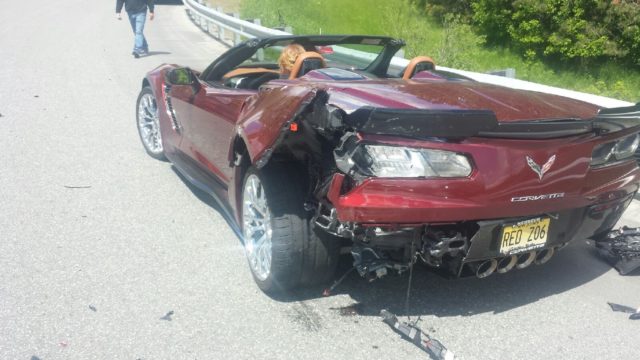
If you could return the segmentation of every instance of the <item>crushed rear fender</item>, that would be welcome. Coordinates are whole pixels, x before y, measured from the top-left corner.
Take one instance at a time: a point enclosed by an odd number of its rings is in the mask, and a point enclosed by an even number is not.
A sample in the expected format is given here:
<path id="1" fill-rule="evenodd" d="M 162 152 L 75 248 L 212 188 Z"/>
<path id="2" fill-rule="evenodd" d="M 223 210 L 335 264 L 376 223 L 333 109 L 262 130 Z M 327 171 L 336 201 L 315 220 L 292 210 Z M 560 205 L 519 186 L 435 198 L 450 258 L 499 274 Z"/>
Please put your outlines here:
<path id="1" fill-rule="evenodd" d="M 252 163 L 259 167 L 264 166 L 268 161 L 273 151 L 289 131 L 291 123 L 311 105 L 318 94 L 318 89 L 296 86 L 284 86 L 273 88 L 265 88 L 245 103 L 237 129 L 237 134 L 244 139 Z"/>

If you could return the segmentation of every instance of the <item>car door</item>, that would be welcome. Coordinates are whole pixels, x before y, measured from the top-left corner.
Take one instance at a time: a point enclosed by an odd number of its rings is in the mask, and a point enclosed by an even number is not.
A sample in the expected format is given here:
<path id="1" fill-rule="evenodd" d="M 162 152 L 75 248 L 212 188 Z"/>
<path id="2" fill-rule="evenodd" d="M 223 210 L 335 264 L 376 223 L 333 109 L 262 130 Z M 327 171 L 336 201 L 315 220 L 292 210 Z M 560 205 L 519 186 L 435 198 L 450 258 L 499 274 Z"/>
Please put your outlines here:
<path id="1" fill-rule="evenodd" d="M 232 170 L 229 163 L 228 154 L 235 129 L 235 125 L 243 104 L 247 98 L 255 94 L 255 90 L 225 88 L 218 83 L 210 84 L 199 80 L 198 90 L 184 102 L 190 103 L 188 109 L 175 109 L 178 113 L 183 112 L 180 116 L 183 138 L 180 147 L 181 151 L 187 155 L 197 163 L 200 168 L 214 175 L 226 188 L 232 175 Z"/>

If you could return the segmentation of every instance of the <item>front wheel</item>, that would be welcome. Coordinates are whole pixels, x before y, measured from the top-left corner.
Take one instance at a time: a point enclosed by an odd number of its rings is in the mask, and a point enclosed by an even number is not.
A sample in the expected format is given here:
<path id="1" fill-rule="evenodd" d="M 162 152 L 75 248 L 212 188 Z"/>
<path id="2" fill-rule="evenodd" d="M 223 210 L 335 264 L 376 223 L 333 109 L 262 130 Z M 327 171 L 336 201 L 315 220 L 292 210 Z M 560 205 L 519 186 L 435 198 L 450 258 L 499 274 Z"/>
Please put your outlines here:
<path id="1" fill-rule="evenodd" d="M 243 184 L 242 215 L 243 238 L 245 251 L 253 277 L 259 287 L 267 293 L 289 289 L 296 286 L 314 285 L 328 280 L 334 275 L 339 255 L 339 239 L 315 228 L 311 222 L 309 214 L 304 208 L 304 198 L 300 174 L 285 165 L 272 164 L 266 168 L 259 170 L 253 167 L 248 170 Z"/>
<path id="2" fill-rule="evenodd" d="M 154 95 L 150 87 L 146 86 L 140 92 L 137 102 L 137 126 L 139 135 L 146 152 L 155 159 L 161 160 L 165 160 L 163 145 L 160 127 L 157 103 Z"/>

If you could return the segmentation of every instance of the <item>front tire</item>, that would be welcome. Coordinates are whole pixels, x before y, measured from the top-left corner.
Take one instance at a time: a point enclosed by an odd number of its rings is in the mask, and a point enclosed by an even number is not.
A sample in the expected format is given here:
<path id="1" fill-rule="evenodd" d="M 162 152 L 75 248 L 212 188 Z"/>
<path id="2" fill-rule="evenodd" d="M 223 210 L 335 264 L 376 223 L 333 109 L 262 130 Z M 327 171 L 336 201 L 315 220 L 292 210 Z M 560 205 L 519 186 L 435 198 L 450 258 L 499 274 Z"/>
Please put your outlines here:
<path id="1" fill-rule="evenodd" d="M 138 97 L 136 108 L 137 109 L 136 116 L 138 132 L 141 141 L 147 153 L 152 157 L 159 160 L 165 160 L 164 151 L 159 121 L 158 106 L 152 90 L 149 86 L 145 86 L 141 91 Z"/>
<path id="2" fill-rule="evenodd" d="M 290 289 L 297 286 L 308 286 L 328 281 L 334 274 L 339 256 L 340 240 L 312 226 L 310 213 L 304 209 L 304 193 L 300 173 L 286 166 L 275 163 L 260 170 L 252 167 L 247 171 L 243 185 L 242 212 L 242 225 L 245 251 L 254 280 L 263 291 L 269 293 Z"/>

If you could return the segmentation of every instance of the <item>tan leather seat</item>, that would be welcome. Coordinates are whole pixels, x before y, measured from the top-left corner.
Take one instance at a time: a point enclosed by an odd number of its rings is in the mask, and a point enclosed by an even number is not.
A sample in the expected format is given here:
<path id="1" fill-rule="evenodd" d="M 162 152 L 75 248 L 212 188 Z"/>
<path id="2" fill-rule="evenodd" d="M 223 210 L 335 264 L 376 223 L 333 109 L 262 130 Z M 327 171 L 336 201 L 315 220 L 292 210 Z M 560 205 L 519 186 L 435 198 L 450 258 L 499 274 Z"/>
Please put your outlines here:
<path id="1" fill-rule="evenodd" d="M 415 74 L 421 71 L 430 70 L 435 70 L 435 63 L 433 59 L 427 56 L 419 56 L 413 58 L 408 65 L 405 70 L 402 77 L 403 80 L 407 80 L 412 78 Z"/>
<path id="2" fill-rule="evenodd" d="M 315 52 L 308 51 L 301 54 L 297 57 L 293 67 L 289 75 L 289 79 L 295 79 L 304 75 L 310 71 L 326 67 L 323 57 L 319 54 Z"/>

